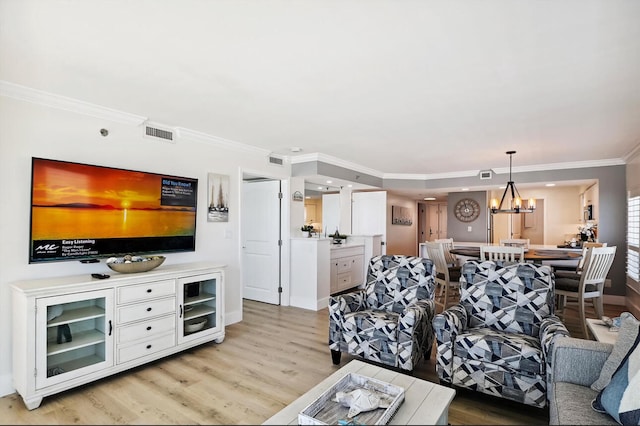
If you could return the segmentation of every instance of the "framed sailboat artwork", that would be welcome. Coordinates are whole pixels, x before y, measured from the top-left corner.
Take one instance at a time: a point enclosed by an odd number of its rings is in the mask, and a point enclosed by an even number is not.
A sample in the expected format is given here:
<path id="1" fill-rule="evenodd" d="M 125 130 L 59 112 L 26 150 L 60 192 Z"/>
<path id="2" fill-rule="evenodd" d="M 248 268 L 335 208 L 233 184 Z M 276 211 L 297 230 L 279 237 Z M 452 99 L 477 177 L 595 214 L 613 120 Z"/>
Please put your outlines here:
<path id="1" fill-rule="evenodd" d="M 230 180 L 228 175 L 217 174 L 213 173 L 208 173 L 208 205 L 207 218 L 208 222 L 228 222 L 229 218 L 229 186 Z"/>

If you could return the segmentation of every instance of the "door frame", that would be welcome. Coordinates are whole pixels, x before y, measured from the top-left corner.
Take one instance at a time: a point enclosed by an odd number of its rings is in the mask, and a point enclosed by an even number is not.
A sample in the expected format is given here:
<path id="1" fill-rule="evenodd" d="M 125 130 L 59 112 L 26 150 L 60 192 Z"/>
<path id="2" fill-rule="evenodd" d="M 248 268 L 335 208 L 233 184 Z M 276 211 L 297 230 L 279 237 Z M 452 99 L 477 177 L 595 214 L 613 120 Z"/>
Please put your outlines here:
<path id="1" fill-rule="evenodd" d="M 239 211 L 241 216 L 242 214 L 243 193 L 242 189 L 246 174 L 257 177 L 280 181 L 282 196 L 280 211 L 280 225 L 281 232 L 280 236 L 282 243 L 280 253 L 280 285 L 282 289 L 280 296 L 280 306 L 290 306 L 290 228 L 289 224 L 290 220 L 290 183 L 289 178 L 268 173 L 258 170 L 243 168 L 239 168 Z M 243 275 L 244 267 L 243 263 L 244 259 L 242 244 L 243 238 L 242 217 L 239 217 L 239 226 L 238 251 L 241 300 L 244 300 L 244 279 Z"/>

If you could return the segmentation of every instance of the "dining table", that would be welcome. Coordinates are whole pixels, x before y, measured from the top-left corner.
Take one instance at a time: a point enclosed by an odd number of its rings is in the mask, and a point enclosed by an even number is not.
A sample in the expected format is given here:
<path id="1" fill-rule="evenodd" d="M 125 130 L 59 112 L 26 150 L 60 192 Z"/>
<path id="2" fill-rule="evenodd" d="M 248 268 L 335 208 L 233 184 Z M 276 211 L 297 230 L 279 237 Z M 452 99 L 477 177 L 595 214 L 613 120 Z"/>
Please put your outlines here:
<path id="1" fill-rule="evenodd" d="M 524 252 L 524 257 L 525 261 L 529 261 L 535 263 L 541 263 L 544 261 L 567 260 L 578 260 L 582 257 L 582 253 L 577 251 L 557 249 L 527 248 Z M 480 246 L 470 247 L 464 247 L 455 247 L 449 251 L 453 254 L 478 259 L 480 258 Z"/>

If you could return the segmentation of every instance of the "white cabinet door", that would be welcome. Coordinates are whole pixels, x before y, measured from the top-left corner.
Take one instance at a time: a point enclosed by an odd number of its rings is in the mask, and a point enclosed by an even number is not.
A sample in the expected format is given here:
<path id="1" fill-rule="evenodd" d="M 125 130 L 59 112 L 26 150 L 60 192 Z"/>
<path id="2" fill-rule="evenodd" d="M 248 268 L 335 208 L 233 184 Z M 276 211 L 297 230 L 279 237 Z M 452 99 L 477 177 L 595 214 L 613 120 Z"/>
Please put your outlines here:
<path id="1" fill-rule="evenodd" d="M 36 388 L 39 389 L 113 366 L 113 336 L 114 332 L 113 313 L 113 289 L 105 289 L 36 299 Z"/>
<path id="2" fill-rule="evenodd" d="M 351 269 L 352 277 L 352 285 L 357 286 L 361 286 L 364 282 L 364 257 L 361 255 L 357 256 L 353 256 L 352 259 L 353 264 Z"/>
<path id="3" fill-rule="evenodd" d="M 179 300 L 178 313 L 178 344 L 216 333 L 222 333 L 223 327 L 222 309 L 223 297 L 222 291 L 223 285 L 223 277 L 222 273 L 217 272 L 178 279 L 178 296 Z M 223 339 L 223 335 L 215 341 L 219 344 Z"/>

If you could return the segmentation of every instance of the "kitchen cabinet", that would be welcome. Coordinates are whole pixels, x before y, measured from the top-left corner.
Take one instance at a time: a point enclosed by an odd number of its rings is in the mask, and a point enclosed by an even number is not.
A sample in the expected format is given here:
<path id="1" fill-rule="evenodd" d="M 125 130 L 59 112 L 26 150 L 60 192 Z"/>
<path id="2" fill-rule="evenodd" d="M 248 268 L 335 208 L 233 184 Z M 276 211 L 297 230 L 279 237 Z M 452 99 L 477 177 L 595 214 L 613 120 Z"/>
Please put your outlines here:
<path id="1" fill-rule="evenodd" d="M 330 259 L 331 260 L 330 269 L 330 294 L 338 293 L 362 285 L 364 281 L 364 245 L 354 246 L 332 247 Z"/>

